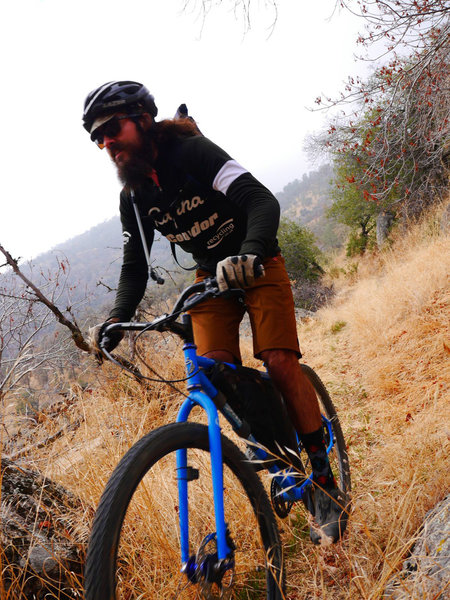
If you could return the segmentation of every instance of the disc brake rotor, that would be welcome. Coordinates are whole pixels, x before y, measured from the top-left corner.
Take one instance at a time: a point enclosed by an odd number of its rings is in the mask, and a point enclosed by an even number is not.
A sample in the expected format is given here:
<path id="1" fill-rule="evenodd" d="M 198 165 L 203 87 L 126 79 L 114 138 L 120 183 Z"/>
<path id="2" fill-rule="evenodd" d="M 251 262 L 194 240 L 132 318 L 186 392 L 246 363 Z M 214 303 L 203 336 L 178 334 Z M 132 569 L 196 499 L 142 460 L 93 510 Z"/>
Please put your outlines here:
<path id="1" fill-rule="evenodd" d="M 205 537 L 196 554 L 196 563 L 195 578 L 200 591 L 200 597 L 205 600 L 228 600 L 231 596 L 234 578 L 234 563 L 233 559 L 218 560 L 216 539 L 215 535 Z"/>

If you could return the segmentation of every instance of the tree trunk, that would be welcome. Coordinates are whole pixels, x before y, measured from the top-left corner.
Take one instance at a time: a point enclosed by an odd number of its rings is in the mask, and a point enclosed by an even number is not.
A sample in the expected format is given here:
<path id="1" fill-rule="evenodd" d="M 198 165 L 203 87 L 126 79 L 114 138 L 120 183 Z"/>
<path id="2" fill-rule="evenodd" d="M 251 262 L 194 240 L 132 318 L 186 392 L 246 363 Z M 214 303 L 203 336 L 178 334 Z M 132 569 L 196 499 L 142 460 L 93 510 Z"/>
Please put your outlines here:
<path id="1" fill-rule="evenodd" d="M 71 523 L 75 522 L 74 514 L 85 510 L 80 501 L 61 486 L 47 479 L 37 472 L 26 469 L 8 459 L 2 459 L 1 528 L 0 544 L 2 571 L 2 581 L 0 585 L 0 594 L 4 594 L 12 600 L 21 599 L 40 600 L 46 598 L 65 600 L 80 598 L 81 582 L 84 557 L 86 532 L 74 531 Z"/>
<path id="2" fill-rule="evenodd" d="M 394 215 L 388 211 L 383 211 L 377 215 L 376 222 L 376 233 L 377 245 L 380 250 L 387 238 L 394 219 Z"/>

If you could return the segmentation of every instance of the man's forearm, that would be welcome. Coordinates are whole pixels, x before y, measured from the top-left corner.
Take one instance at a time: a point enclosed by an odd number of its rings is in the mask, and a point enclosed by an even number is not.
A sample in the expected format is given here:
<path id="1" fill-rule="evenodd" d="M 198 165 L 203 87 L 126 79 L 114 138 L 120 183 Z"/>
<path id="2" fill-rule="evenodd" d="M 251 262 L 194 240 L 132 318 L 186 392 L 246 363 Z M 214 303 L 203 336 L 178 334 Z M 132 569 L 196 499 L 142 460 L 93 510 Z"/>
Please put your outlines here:
<path id="1" fill-rule="evenodd" d="M 114 306 L 110 313 L 110 318 L 116 318 L 120 321 L 129 321 L 133 316 L 138 306 L 144 295 L 148 277 L 148 273 L 130 273 L 122 268 L 122 272 L 120 278 Z"/>

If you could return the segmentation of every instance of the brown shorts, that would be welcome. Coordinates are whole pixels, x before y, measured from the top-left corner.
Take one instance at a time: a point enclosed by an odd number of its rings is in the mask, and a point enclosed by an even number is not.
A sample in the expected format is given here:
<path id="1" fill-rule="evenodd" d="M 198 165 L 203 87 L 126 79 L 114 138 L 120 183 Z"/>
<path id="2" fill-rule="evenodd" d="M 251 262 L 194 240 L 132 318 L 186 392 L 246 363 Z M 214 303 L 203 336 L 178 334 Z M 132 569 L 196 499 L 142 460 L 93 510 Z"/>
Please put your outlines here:
<path id="1" fill-rule="evenodd" d="M 200 356 L 212 351 L 223 350 L 231 352 L 236 359 L 242 361 L 239 346 L 239 326 L 246 309 L 249 314 L 253 337 L 253 348 L 255 357 L 259 358 L 263 351 L 271 349 L 287 349 L 295 351 L 300 358 L 301 355 L 297 335 L 293 296 L 288 275 L 286 271 L 283 257 L 281 255 L 264 260 L 265 276 L 257 280 L 253 286 L 245 291 L 245 307 L 235 299 L 215 298 L 206 301 L 190 310 L 192 318 L 195 342 Z M 211 274 L 198 269 L 196 282 L 200 281 Z"/>

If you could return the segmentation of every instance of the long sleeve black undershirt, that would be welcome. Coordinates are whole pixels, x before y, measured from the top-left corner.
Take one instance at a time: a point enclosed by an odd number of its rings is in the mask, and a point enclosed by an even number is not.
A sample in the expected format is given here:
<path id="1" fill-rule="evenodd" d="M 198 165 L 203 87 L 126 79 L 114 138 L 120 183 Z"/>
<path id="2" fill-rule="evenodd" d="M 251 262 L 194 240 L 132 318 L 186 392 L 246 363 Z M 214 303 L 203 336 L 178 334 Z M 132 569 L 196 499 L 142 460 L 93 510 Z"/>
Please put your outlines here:
<path id="1" fill-rule="evenodd" d="M 273 194 L 249 173 L 245 173 L 237 178 L 230 186 L 226 195 L 229 200 L 233 202 L 247 214 L 247 234 L 240 247 L 240 254 L 252 253 L 262 258 L 273 255 L 276 244 L 276 236 L 279 224 L 280 212 L 280 206 Z"/>

